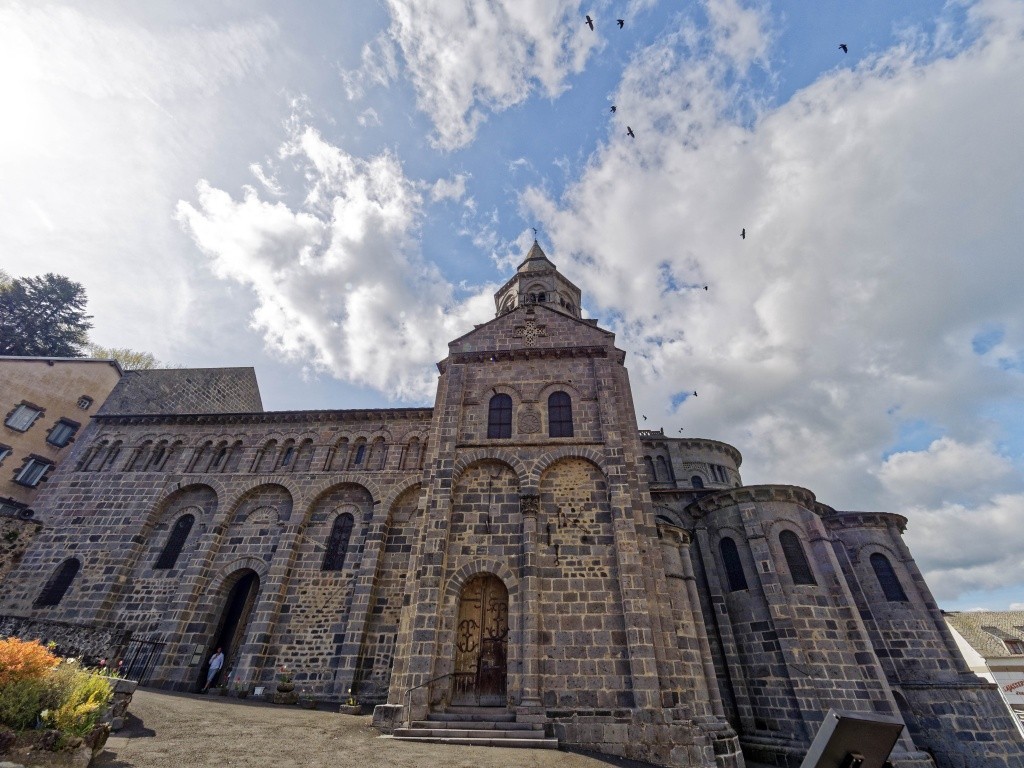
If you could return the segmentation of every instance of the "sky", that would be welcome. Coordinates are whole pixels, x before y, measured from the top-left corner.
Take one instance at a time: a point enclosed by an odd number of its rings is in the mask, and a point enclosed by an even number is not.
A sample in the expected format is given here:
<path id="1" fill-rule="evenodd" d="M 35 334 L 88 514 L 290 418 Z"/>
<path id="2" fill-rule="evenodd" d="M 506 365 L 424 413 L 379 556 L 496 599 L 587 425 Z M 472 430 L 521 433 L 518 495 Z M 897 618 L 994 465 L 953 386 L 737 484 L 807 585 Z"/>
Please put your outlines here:
<path id="1" fill-rule="evenodd" d="M 893 510 L 910 518 L 906 538 L 942 608 L 1024 609 L 1024 263 L 1019 242 L 1024 196 L 1024 2 L 1020 0 L 460 0 L 132 2 L 0 2 L 0 268 L 15 276 L 61 272 L 86 286 L 97 344 L 149 351 L 170 365 L 255 367 L 268 410 L 431 405 L 447 342 L 494 316 L 493 296 L 537 238 L 560 270 L 583 290 L 584 313 L 614 332 L 626 361 L 643 427 L 727 441 L 742 451 L 744 482 L 804 485 L 837 510 Z"/>

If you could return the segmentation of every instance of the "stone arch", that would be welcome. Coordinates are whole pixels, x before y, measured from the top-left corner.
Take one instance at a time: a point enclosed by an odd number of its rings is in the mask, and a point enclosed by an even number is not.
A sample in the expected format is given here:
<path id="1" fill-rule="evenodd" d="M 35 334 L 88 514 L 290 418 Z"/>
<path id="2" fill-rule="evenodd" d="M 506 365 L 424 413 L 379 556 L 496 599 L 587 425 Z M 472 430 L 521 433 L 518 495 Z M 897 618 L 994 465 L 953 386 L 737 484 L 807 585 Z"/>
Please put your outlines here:
<path id="1" fill-rule="evenodd" d="M 282 523 L 287 523 L 290 519 L 294 506 L 295 492 L 283 483 L 275 482 L 262 482 L 254 485 L 238 494 L 230 506 L 230 512 L 222 519 L 230 524 L 238 524 L 243 522 L 245 516 L 255 509 L 270 506 L 274 507 L 278 514 L 278 520 Z M 269 496 L 271 499 L 260 498 Z"/>
<path id="2" fill-rule="evenodd" d="M 510 602 L 514 594 L 517 598 L 520 593 L 520 584 L 515 574 L 504 561 L 489 558 L 479 557 L 468 561 L 449 575 L 444 589 L 443 596 L 444 601 L 457 600 L 465 584 L 476 575 L 490 573 L 502 580 L 509 592 Z"/>
<path id="3" fill-rule="evenodd" d="M 508 465 L 517 476 L 521 492 L 526 492 L 525 488 L 530 474 L 526 467 L 516 454 L 511 451 L 502 449 L 491 449 L 481 448 L 462 455 L 454 464 L 452 476 L 452 489 L 456 486 L 462 474 L 473 465 L 485 461 L 495 461 Z"/>
<path id="4" fill-rule="evenodd" d="M 546 409 L 548 398 L 551 394 L 558 391 L 564 391 L 569 395 L 572 400 L 575 413 L 575 406 L 583 400 L 583 394 L 575 385 L 567 380 L 558 380 L 545 385 L 538 393 L 535 401 Z"/>
<path id="5" fill-rule="evenodd" d="M 674 510 L 664 507 L 655 507 L 654 512 L 656 516 L 665 518 L 670 524 L 682 529 L 686 531 L 686 526 L 683 524 L 682 517 Z"/>
<path id="6" fill-rule="evenodd" d="M 387 493 L 380 500 L 382 506 L 389 510 L 397 502 L 409 491 L 413 489 L 419 489 L 422 494 L 422 482 L 421 478 L 415 477 L 396 484 L 388 489 Z"/>
<path id="7" fill-rule="evenodd" d="M 572 458 L 579 458 L 592 464 L 600 471 L 607 482 L 608 478 L 607 463 L 604 456 L 592 448 L 568 445 L 560 447 L 545 453 L 536 461 L 530 477 L 530 487 L 539 488 L 541 478 L 546 471 L 561 460 Z"/>
<path id="8" fill-rule="evenodd" d="M 388 497 L 382 491 L 379 482 L 366 474 L 345 472 L 336 474 L 329 478 L 322 480 L 310 489 L 306 497 L 309 501 L 305 506 L 302 525 L 308 524 L 311 512 L 318 503 L 326 496 L 343 486 L 359 486 L 368 493 L 371 501 L 379 501 L 385 504 Z M 393 494 L 393 490 L 389 488 L 389 494 Z"/>
<path id="9" fill-rule="evenodd" d="M 197 525 L 209 525 L 215 517 L 221 496 L 211 484 L 205 483 L 190 483 L 179 487 L 156 503 L 146 522 L 146 527 L 163 526 L 172 518 L 176 519 L 188 510 L 195 515 Z M 184 499 L 185 503 L 179 504 Z M 198 497 L 193 499 L 188 497 Z"/>
<path id="10" fill-rule="evenodd" d="M 236 559 L 221 567 L 216 573 L 209 577 L 208 587 L 210 591 L 217 592 L 229 584 L 232 576 L 236 576 L 240 571 L 251 570 L 255 572 L 262 582 L 269 572 L 269 564 L 259 557 L 245 556 Z"/>

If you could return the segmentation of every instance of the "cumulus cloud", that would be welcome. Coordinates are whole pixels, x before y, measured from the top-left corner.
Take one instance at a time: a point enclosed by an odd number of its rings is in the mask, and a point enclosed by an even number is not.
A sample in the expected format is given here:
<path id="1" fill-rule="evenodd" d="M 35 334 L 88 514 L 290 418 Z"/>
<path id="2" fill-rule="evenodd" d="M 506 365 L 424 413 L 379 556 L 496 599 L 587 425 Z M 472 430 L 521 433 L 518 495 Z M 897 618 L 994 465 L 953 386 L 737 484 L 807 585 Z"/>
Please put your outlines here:
<path id="1" fill-rule="evenodd" d="M 387 0 L 392 23 L 386 33 L 364 48 L 360 69 L 342 74 L 348 97 L 362 97 L 367 84 L 388 85 L 396 76 L 396 47 L 400 50 L 407 76 L 416 91 L 417 105 L 435 125 L 435 145 L 448 151 L 469 144 L 488 113 L 507 109 L 536 93 L 553 98 L 566 90 L 568 77 L 583 70 L 588 54 L 602 42 L 601 34 L 579 34 L 584 13 L 579 0 L 472 0 L 455 4 L 446 0 Z"/>
<path id="2" fill-rule="evenodd" d="M 556 262 L 582 287 L 586 304 L 615 329 L 628 357 L 639 407 L 670 432 L 723 438 L 742 448 L 745 481 L 805 484 L 838 508 L 920 509 L 924 524 L 912 522 L 911 532 L 935 525 L 925 549 L 958 547 L 954 516 L 966 510 L 984 541 L 989 530 L 1019 545 L 1003 522 L 1024 487 L 996 446 L 1012 428 L 987 414 L 988 402 L 1020 399 L 1024 380 L 1009 361 L 1024 339 L 1018 287 L 1024 279 L 1014 224 L 1024 199 L 1024 147 L 1015 135 L 1024 117 L 1024 101 L 1007 97 L 1024 78 L 1024 14 L 1019 4 L 985 0 L 968 8 L 971 30 L 937 55 L 935 41 L 914 38 L 847 68 L 830 71 L 783 103 L 739 115 L 746 68 L 763 60 L 772 34 L 758 8 L 711 0 L 711 30 L 686 26 L 635 55 L 612 98 L 619 108 L 606 141 L 562 196 L 531 188 L 521 198 L 529 217 L 544 223 Z M 945 597 L 992 583 L 1008 552 L 978 546 L 979 565 L 950 576 L 957 567 L 939 559 L 928 561 Z M 947 437 L 920 455 L 890 455 L 903 424 L 925 420 Z M 955 479 L 927 488 L 958 463 L 980 473 L 972 494 L 954 493 Z M 979 347 L 976 336 L 993 325 L 1003 329 L 997 348 Z M 626 114 L 637 139 L 624 138 Z"/>
<path id="3" fill-rule="evenodd" d="M 268 346 L 283 356 L 312 364 L 344 381 L 371 386 L 394 397 L 410 401 L 426 401 L 437 386 L 433 363 L 444 357 L 447 341 L 469 330 L 473 323 L 493 313 L 493 285 L 460 294 L 436 269 L 421 258 L 416 240 L 423 213 L 422 184 L 407 178 L 398 160 L 388 152 L 369 159 L 356 158 L 324 140 L 314 128 L 293 122 L 289 138 L 280 149 L 281 157 L 300 164 L 307 180 L 304 203 L 295 210 L 282 202 L 267 202 L 249 187 L 239 200 L 204 181 L 198 184 L 196 203 L 181 201 L 178 206 L 178 218 L 207 257 L 216 276 L 248 286 L 258 299 L 251 325 L 262 332 Z"/>
<path id="4" fill-rule="evenodd" d="M 438 179 L 432 186 L 430 192 L 431 199 L 435 202 L 443 200 L 451 200 L 457 202 L 461 200 L 465 196 L 468 174 L 456 174 L 448 179 Z"/>

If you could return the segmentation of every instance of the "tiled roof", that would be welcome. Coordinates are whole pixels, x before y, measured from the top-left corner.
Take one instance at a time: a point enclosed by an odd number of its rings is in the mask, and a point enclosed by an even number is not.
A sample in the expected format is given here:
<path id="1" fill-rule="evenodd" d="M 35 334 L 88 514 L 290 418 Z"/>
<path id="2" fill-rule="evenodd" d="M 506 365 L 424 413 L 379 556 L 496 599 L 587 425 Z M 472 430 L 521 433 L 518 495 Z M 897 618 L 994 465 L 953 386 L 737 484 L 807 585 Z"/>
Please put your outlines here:
<path id="1" fill-rule="evenodd" d="M 1003 612 L 983 611 L 972 611 L 968 612 L 944 612 L 945 619 L 978 653 L 987 658 L 1013 656 L 1007 649 L 1004 640 L 1018 640 L 1024 643 L 1024 611 L 1007 611 Z"/>

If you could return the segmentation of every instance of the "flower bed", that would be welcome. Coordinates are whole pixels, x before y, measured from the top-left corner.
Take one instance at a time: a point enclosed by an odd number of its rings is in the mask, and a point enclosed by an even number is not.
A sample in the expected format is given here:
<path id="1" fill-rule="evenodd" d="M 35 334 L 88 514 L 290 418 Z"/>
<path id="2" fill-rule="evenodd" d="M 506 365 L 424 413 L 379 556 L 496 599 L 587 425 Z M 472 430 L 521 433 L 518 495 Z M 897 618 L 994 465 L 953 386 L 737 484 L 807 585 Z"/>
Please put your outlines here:
<path id="1" fill-rule="evenodd" d="M 39 642 L 9 638 L 0 643 L 0 759 L 31 765 L 65 765 L 86 766 L 102 748 L 110 731 L 109 721 L 114 694 L 112 680 L 108 675 L 84 668 L 73 659 L 60 659 Z"/>

